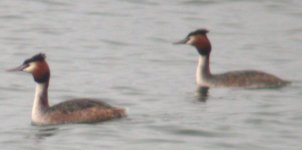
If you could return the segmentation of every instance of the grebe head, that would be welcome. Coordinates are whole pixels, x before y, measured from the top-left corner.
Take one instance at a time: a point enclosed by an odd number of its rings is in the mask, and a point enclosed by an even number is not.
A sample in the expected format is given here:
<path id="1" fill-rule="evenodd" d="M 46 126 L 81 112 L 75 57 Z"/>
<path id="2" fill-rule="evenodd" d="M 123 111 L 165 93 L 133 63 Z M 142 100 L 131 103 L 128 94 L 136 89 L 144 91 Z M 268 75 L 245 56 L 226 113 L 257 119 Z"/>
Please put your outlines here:
<path id="1" fill-rule="evenodd" d="M 186 44 L 191 45 L 197 48 L 198 52 L 202 55 L 209 55 L 211 51 L 211 44 L 206 35 L 209 31 L 205 29 L 199 29 L 197 30 L 192 32 L 188 34 L 186 38 L 180 41 L 173 43 L 176 44 Z"/>
<path id="2" fill-rule="evenodd" d="M 22 71 L 27 72 L 32 74 L 35 81 L 39 83 L 42 83 L 48 81 L 50 77 L 50 71 L 47 63 L 45 60 L 46 57 L 45 54 L 41 53 L 39 53 L 30 58 L 25 60 L 22 65 L 19 66 L 15 68 L 7 70 L 8 71 L 12 72 L 13 71 Z"/>

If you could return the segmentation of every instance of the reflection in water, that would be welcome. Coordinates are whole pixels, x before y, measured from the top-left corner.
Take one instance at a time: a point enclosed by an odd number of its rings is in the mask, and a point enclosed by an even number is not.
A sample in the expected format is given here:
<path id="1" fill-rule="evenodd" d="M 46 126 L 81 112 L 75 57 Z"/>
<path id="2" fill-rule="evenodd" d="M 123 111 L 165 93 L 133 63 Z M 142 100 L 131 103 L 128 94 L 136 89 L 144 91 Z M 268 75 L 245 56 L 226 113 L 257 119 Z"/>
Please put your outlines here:
<path id="1" fill-rule="evenodd" d="M 26 133 L 24 140 L 30 140 L 27 142 L 32 143 L 34 144 L 30 146 L 34 146 L 35 148 L 40 146 L 39 144 L 44 141 L 49 137 L 51 137 L 57 134 L 59 130 L 58 130 L 59 128 L 55 126 L 32 126 L 31 129 L 33 130 L 27 130 L 25 131 L 29 131 L 27 135 Z"/>
<path id="2" fill-rule="evenodd" d="M 196 97 L 198 101 L 205 102 L 208 98 L 208 94 L 209 88 L 207 87 L 198 87 L 196 91 Z"/>
<path id="3" fill-rule="evenodd" d="M 35 137 L 38 139 L 43 139 L 47 137 L 53 136 L 54 134 L 58 132 L 58 128 L 53 126 L 42 126 L 44 127 L 40 127 L 36 130 Z"/>

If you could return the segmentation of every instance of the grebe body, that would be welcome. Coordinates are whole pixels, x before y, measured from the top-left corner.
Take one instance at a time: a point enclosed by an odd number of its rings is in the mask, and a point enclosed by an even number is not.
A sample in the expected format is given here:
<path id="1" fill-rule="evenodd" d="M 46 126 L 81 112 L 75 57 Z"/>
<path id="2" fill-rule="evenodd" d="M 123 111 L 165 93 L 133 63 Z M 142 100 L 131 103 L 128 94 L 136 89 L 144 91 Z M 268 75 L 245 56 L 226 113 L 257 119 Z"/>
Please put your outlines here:
<path id="1" fill-rule="evenodd" d="M 48 90 L 50 75 L 50 71 L 47 63 L 45 60 L 45 54 L 38 54 L 26 60 L 25 60 L 23 64 L 16 68 L 7 71 L 22 71 L 27 72 L 32 74 L 36 84 L 35 94 L 32 111 L 32 123 L 38 125 L 50 125 L 54 124 L 75 123 L 89 123 L 103 121 L 122 117 L 126 115 L 125 109 L 113 107 L 107 104 L 97 100 L 93 99 L 76 99 L 70 100 L 54 105 L 50 107 L 48 103 Z"/>
<path id="2" fill-rule="evenodd" d="M 211 44 L 207 36 L 208 31 L 205 29 L 199 29 L 188 34 L 188 35 L 185 39 L 175 43 L 176 44 L 186 44 L 194 46 L 197 50 L 199 54 L 199 58 L 197 67 L 196 72 L 196 82 L 199 87 L 234 87 L 257 88 L 266 88 L 281 87 L 289 83 L 289 82 L 281 79 L 273 75 L 261 71 L 251 70 L 233 71 L 220 74 L 212 74 L 210 70 L 210 60 Z"/>

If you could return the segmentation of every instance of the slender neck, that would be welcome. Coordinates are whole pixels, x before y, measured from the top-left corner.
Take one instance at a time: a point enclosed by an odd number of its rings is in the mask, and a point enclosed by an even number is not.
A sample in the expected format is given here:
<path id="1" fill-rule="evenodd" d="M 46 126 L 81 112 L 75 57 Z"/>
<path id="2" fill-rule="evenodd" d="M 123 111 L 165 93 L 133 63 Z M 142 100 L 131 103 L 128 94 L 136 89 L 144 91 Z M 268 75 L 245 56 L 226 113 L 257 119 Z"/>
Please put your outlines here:
<path id="1" fill-rule="evenodd" d="M 210 71 L 210 55 L 209 53 L 205 55 L 201 54 L 200 53 L 199 57 L 196 73 L 196 80 L 197 84 L 204 84 L 206 79 L 212 75 Z"/>
<path id="2" fill-rule="evenodd" d="M 39 114 L 49 107 L 48 100 L 48 90 L 49 82 L 47 79 L 47 81 L 39 83 L 37 82 L 35 91 L 35 95 L 32 111 L 32 117 L 37 115 L 38 114 Z"/>

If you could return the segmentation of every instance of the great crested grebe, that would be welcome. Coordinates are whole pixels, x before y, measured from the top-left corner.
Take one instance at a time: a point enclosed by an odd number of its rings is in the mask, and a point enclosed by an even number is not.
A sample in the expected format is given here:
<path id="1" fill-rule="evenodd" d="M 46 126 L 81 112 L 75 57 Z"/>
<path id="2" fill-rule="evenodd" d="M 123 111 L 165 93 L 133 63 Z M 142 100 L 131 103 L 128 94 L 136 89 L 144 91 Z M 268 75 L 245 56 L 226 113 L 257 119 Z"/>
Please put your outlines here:
<path id="1" fill-rule="evenodd" d="M 257 88 L 267 88 L 280 87 L 285 85 L 289 83 L 289 82 L 281 79 L 273 75 L 260 71 L 249 70 L 237 71 L 228 72 L 221 74 L 211 74 L 210 69 L 210 60 L 211 44 L 207 36 L 208 30 L 204 29 L 199 29 L 188 34 L 186 38 L 178 42 L 173 43 L 176 44 L 186 44 L 194 46 L 197 50 L 199 54 L 199 59 L 196 74 L 196 82 L 199 87 L 234 87 Z"/>
<path id="2" fill-rule="evenodd" d="M 50 107 L 48 103 L 48 90 L 50 75 L 50 71 L 47 63 L 45 60 L 45 54 L 40 53 L 24 61 L 24 63 L 20 66 L 6 71 L 22 71 L 27 72 L 32 74 L 36 84 L 35 96 L 33 104 L 32 113 L 32 123 L 38 125 L 64 124 L 65 123 L 89 123 L 108 120 L 125 116 L 126 114 L 125 110 L 121 108 L 116 108 L 102 102 L 98 101 L 94 99 L 75 99 L 63 102 Z"/>

